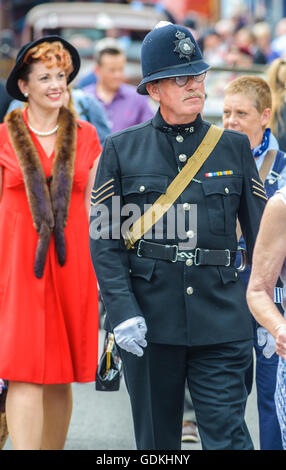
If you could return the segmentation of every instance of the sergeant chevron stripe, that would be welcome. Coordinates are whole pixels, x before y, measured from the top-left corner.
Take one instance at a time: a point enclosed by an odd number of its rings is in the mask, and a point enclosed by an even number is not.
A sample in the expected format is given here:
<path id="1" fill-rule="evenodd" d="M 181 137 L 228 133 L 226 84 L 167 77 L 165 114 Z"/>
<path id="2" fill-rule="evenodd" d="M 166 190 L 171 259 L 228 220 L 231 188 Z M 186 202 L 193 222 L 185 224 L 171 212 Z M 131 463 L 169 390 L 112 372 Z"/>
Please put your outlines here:
<path id="1" fill-rule="evenodd" d="M 251 181 L 255 183 L 255 184 L 259 186 L 264 190 L 264 185 L 258 181 L 253 178 L 251 178 Z"/>
<path id="2" fill-rule="evenodd" d="M 264 188 L 263 184 L 262 184 L 253 178 L 251 179 L 252 183 L 252 192 L 253 194 L 262 198 L 266 200 L 268 200 L 268 198 Z"/>
<path id="3" fill-rule="evenodd" d="M 92 190 L 91 199 L 91 205 L 95 206 L 96 205 L 102 202 L 108 198 L 114 195 L 114 178 L 112 178 L 95 190 L 94 189 Z"/>

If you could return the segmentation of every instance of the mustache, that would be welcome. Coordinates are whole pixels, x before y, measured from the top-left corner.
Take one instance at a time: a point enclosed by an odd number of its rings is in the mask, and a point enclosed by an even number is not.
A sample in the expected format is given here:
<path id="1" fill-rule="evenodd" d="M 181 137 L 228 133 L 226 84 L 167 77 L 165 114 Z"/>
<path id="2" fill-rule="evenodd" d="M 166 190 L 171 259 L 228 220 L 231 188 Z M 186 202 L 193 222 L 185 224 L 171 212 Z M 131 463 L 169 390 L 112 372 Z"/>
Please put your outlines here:
<path id="1" fill-rule="evenodd" d="M 201 99 L 204 99 L 205 98 L 205 94 L 199 91 L 199 90 L 195 90 L 197 91 L 187 93 L 183 96 L 181 100 L 184 101 L 188 99 L 193 97 L 197 97 Z"/>

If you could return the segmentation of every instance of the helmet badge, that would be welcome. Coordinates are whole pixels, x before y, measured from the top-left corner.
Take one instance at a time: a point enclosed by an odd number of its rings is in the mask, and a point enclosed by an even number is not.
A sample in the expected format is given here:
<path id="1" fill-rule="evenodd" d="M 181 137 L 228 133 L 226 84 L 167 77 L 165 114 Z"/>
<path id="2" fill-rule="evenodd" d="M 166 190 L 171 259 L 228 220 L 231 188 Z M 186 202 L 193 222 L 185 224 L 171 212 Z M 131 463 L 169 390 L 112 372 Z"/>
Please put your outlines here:
<path id="1" fill-rule="evenodd" d="M 186 38 L 186 37 L 185 33 L 181 32 L 182 31 L 177 30 L 176 35 L 177 40 L 174 41 L 175 45 L 174 52 L 178 53 L 180 59 L 185 58 L 191 61 L 191 57 L 195 52 L 195 46 L 189 37 Z"/>

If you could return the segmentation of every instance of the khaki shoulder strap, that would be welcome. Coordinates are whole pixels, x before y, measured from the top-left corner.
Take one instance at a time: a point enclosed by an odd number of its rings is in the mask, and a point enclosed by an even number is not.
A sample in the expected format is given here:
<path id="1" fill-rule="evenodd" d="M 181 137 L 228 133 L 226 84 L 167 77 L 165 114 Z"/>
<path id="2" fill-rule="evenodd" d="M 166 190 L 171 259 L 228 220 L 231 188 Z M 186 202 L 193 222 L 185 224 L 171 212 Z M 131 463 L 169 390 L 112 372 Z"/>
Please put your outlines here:
<path id="1" fill-rule="evenodd" d="M 277 150 L 268 150 L 266 154 L 260 169 L 259 172 L 260 179 L 261 179 L 264 185 L 266 178 L 269 173 L 270 169 L 272 168 L 273 162 L 276 156 L 277 152 Z"/>
<path id="2" fill-rule="evenodd" d="M 157 222 L 169 209 L 184 190 L 199 170 L 210 154 L 218 142 L 224 130 L 214 125 L 211 125 L 203 140 L 192 156 L 188 160 L 187 164 L 185 166 L 167 188 L 166 193 L 161 195 L 155 202 L 133 225 L 128 232 L 124 235 L 126 247 L 129 249 L 147 232 L 153 227 Z"/>

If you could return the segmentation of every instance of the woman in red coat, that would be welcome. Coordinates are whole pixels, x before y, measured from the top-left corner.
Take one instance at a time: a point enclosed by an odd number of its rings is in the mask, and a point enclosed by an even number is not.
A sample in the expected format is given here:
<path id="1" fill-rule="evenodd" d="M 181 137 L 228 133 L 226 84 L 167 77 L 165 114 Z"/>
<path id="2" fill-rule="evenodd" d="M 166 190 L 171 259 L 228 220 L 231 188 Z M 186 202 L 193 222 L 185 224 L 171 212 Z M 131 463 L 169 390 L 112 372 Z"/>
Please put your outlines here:
<path id="1" fill-rule="evenodd" d="M 71 44 L 57 36 L 47 36 L 26 45 L 19 51 L 15 65 L 7 80 L 7 89 L 10 95 L 27 103 L 26 109 L 12 111 L 0 127 L 0 159 L 1 177 L 0 234 L 0 377 L 10 381 L 6 409 L 9 433 L 14 449 L 63 449 L 71 416 L 72 404 L 71 382 L 94 382 L 97 363 L 98 308 L 97 285 L 89 254 L 88 217 L 90 193 L 101 148 L 95 128 L 87 122 L 78 121 L 73 113 L 63 106 L 67 86 L 78 72 L 80 64 L 79 54 Z"/>

